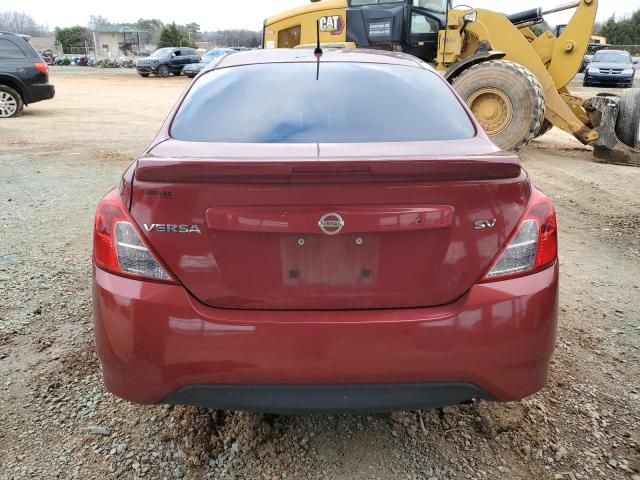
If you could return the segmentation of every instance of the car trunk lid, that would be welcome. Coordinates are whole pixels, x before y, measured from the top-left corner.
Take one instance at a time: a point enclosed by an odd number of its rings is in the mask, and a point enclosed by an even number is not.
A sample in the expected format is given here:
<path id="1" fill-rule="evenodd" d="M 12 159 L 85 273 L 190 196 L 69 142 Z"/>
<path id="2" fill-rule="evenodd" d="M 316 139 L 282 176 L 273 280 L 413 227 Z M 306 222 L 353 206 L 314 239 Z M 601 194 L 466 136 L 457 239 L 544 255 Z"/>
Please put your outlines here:
<path id="1" fill-rule="evenodd" d="M 365 309 L 422 307 L 447 304 L 461 297 L 482 277 L 522 216 L 530 193 L 529 181 L 514 156 L 494 152 L 465 154 L 478 146 L 473 143 L 444 148 L 439 142 L 382 145 L 263 145 L 241 146 L 244 156 L 238 156 L 239 146 L 194 144 L 169 140 L 138 161 L 134 184 L 131 214 L 155 250 L 183 285 L 200 301 L 215 307 L 258 309 Z"/>

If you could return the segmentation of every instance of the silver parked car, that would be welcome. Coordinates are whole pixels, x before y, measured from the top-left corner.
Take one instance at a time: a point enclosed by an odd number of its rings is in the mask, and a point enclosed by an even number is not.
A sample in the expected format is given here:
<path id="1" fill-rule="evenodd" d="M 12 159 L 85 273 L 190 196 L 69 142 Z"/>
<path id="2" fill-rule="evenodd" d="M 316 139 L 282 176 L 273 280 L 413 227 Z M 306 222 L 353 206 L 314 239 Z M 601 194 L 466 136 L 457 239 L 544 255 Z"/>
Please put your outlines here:
<path id="1" fill-rule="evenodd" d="M 183 68 L 182 73 L 188 77 L 192 78 L 196 76 L 204 67 L 206 65 L 217 58 L 226 55 L 237 52 L 236 50 L 229 48 L 216 48 L 209 51 L 204 55 L 199 63 L 195 63 L 187 65 Z"/>

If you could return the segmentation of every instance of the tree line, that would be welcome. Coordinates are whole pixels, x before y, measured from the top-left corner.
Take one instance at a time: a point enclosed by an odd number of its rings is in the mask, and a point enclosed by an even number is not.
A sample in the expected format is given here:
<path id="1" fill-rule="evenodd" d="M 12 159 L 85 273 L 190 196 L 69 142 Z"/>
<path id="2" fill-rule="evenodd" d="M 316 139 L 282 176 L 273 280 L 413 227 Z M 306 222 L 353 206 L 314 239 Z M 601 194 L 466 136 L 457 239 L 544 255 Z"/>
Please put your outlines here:
<path id="1" fill-rule="evenodd" d="M 33 36 L 47 36 L 50 34 L 49 30 L 46 26 L 39 24 L 30 16 L 23 12 L 13 11 L 2 11 L 0 14 L 0 31 L 16 33 Z"/>
<path id="2" fill-rule="evenodd" d="M 117 24 L 145 32 L 141 36 L 141 42 L 156 45 L 160 48 L 170 46 L 196 47 L 196 42 L 203 41 L 215 46 L 244 47 L 253 48 L 260 46 L 262 39 L 262 32 L 238 29 L 231 29 L 216 31 L 201 31 L 200 24 L 193 22 L 182 26 L 174 22 L 167 24 L 158 19 L 141 19 L 135 22 Z M 90 31 L 100 27 L 114 25 L 109 19 L 99 15 L 90 15 L 87 25 L 79 25 L 63 28 L 55 28 L 54 33 L 57 42 L 67 51 L 74 46 L 84 46 L 85 42 L 92 42 Z M 5 31 L 33 36 L 48 36 L 52 34 L 46 26 L 38 24 L 34 18 L 23 12 L 13 11 L 0 12 L 0 31 Z"/>
<path id="3" fill-rule="evenodd" d="M 144 32 L 141 36 L 142 43 L 148 43 L 158 46 L 158 48 L 176 46 L 190 47 L 195 48 L 198 41 L 207 42 L 216 46 L 243 47 L 254 48 L 261 45 L 262 33 L 248 30 L 234 30 L 208 31 L 202 32 L 199 24 L 194 22 L 184 25 L 180 25 L 175 23 L 165 24 L 159 19 L 140 19 L 135 23 L 121 23 L 117 25 L 126 26 Z M 63 28 L 56 28 L 55 33 L 56 39 L 66 50 L 71 46 L 84 44 L 85 40 L 90 40 L 90 29 L 97 29 L 102 26 L 115 25 L 102 16 L 90 15 L 88 27 L 78 26 Z"/>
<path id="4" fill-rule="evenodd" d="M 598 33 L 601 36 L 606 37 L 609 44 L 616 45 L 640 45 L 640 10 L 636 10 L 629 18 L 617 19 L 613 16 L 603 24 Z"/>

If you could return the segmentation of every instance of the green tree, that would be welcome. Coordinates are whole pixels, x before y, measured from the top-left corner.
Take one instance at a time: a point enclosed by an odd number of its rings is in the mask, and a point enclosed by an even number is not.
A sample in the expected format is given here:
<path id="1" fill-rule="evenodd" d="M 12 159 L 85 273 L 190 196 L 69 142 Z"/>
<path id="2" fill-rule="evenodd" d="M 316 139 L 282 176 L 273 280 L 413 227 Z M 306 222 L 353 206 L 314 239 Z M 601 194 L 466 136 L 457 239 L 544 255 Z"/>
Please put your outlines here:
<path id="1" fill-rule="evenodd" d="M 168 47 L 178 47 L 182 46 L 191 47 L 195 47 L 195 43 L 190 41 L 189 40 L 188 35 L 184 27 L 179 26 L 174 23 L 164 26 L 161 32 L 159 44 L 159 48 Z"/>
<path id="2" fill-rule="evenodd" d="M 197 23 L 193 22 L 184 26 L 184 27 L 188 34 L 190 39 L 195 42 L 198 39 L 200 30 L 200 25 Z"/>
<path id="3" fill-rule="evenodd" d="M 87 29 L 82 26 L 75 26 L 67 28 L 55 28 L 55 39 L 62 46 L 63 51 L 67 51 L 73 46 L 85 45 L 83 44 L 88 38 Z"/>
<path id="4" fill-rule="evenodd" d="M 146 19 L 140 18 L 136 23 L 131 25 L 141 30 L 149 31 L 157 29 L 161 29 L 164 25 L 162 21 L 158 19 Z"/>
<path id="5" fill-rule="evenodd" d="M 146 32 L 142 37 L 144 43 L 152 43 L 156 45 L 159 45 L 161 31 L 164 25 L 162 21 L 158 19 L 146 19 L 140 18 L 137 22 L 126 25 L 139 30 Z"/>
<path id="6" fill-rule="evenodd" d="M 599 32 L 599 35 L 606 37 L 609 44 L 616 45 L 636 45 L 640 44 L 640 10 L 636 10 L 630 17 L 617 20 L 614 15 L 603 25 Z"/>

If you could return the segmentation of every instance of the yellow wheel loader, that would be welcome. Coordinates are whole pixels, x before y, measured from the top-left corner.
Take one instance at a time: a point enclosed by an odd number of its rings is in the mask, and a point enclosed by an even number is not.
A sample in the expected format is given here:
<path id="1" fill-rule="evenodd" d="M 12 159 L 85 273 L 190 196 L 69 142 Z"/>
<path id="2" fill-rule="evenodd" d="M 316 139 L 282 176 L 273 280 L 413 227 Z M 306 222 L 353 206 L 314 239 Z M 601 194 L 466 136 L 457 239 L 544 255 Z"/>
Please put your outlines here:
<path id="1" fill-rule="evenodd" d="M 287 48 L 315 46 L 319 36 L 323 47 L 384 49 L 409 53 L 435 66 L 461 95 L 496 144 L 506 150 L 518 150 L 554 126 L 572 134 L 583 143 L 594 147 L 595 157 L 601 161 L 640 166 L 640 89 L 628 90 L 621 96 L 603 94 L 587 99 L 572 95 L 566 87 L 579 71 L 592 35 L 599 0 L 577 0 L 546 11 L 536 8 L 507 16 L 493 11 L 468 7 L 452 7 L 450 0 L 313 0 L 308 4 L 265 19 L 263 48 Z M 575 8 L 574 15 L 558 36 L 548 31 L 538 36 L 530 29 L 543 21 L 544 15 Z"/>

